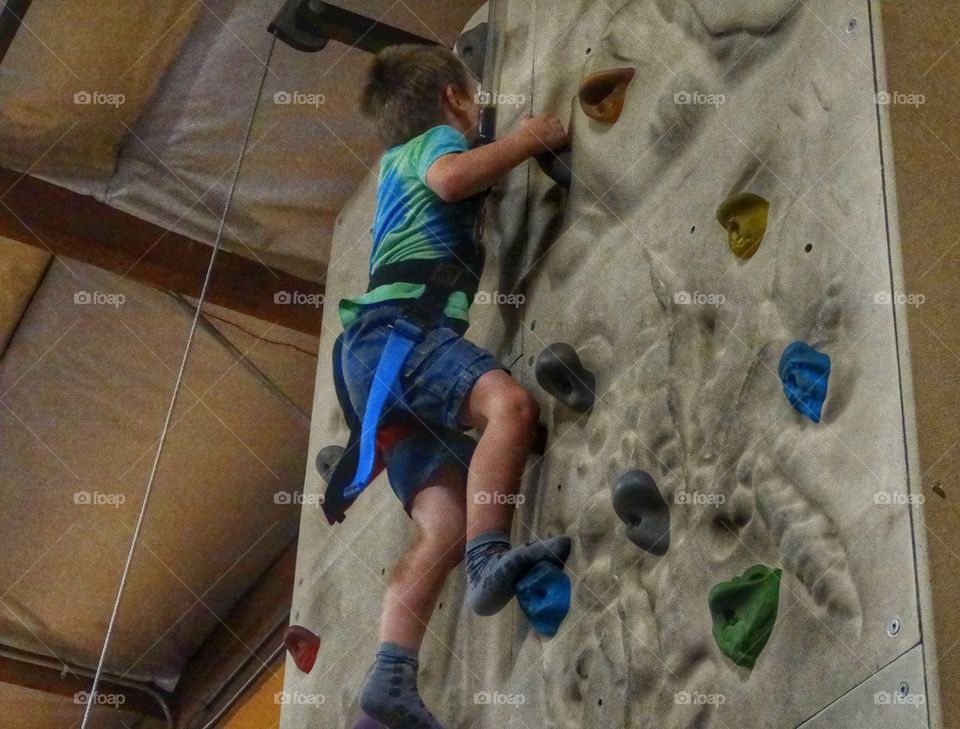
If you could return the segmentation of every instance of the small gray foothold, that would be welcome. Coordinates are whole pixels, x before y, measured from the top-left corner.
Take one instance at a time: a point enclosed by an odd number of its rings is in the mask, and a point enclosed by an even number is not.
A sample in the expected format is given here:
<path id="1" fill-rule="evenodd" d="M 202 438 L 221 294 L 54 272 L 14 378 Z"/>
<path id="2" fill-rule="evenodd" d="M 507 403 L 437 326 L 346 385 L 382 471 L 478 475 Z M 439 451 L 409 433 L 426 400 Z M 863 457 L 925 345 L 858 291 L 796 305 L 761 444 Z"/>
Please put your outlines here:
<path id="1" fill-rule="evenodd" d="M 336 445 L 329 445 L 320 450 L 316 458 L 316 469 L 325 482 L 329 482 L 329 478 L 330 474 L 344 452 L 344 447 Z"/>
<path id="2" fill-rule="evenodd" d="M 576 352 L 570 345 L 563 343 L 555 343 L 545 348 L 537 358 L 535 369 L 535 375 L 538 383 L 546 392 L 577 411 L 585 412 L 591 409 L 594 403 L 596 382 L 593 373 L 584 368 Z"/>
<path id="3" fill-rule="evenodd" d="M 655 555 L 664 555 L 669 547 L 670 517 L 669 507 L 662 497 L 653 478 L 643 470 L 636 469 L 624 473 L 613 487 L 612 492 L 613 507 L 617 515 L 626 525 L 626 535 L 637 546 Z"/>

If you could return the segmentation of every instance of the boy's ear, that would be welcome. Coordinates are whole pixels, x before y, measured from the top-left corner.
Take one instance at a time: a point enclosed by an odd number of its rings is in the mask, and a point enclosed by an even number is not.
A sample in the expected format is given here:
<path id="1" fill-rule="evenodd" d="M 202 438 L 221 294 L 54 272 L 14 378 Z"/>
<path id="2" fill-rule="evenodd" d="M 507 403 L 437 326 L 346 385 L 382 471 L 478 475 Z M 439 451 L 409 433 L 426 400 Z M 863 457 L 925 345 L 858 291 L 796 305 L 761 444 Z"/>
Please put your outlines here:
<path id="1" fill-rule="evenodd" d="M 444 91 L 444 99 L 446 104 L 453 110 L 458 110 L 463 106 L 463 102 L 461 98 L 461 91 L 453 84 L 448 84 Z"/>

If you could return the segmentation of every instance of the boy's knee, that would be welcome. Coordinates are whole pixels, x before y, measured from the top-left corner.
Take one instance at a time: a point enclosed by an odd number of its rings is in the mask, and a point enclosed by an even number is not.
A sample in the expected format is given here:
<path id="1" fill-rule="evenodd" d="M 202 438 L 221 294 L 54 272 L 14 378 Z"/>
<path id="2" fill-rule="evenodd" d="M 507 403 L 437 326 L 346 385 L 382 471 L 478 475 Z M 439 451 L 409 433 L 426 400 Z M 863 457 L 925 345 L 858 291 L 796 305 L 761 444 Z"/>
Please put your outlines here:
<path id="1" fill-rule="evenodd" d="M 494 402 L 494 416 L 514 424 L 526 430 L 533 430 L 539 418 L 539 405 L 533 397 L 523 386 L 516 384 L 498 394 Z"/>

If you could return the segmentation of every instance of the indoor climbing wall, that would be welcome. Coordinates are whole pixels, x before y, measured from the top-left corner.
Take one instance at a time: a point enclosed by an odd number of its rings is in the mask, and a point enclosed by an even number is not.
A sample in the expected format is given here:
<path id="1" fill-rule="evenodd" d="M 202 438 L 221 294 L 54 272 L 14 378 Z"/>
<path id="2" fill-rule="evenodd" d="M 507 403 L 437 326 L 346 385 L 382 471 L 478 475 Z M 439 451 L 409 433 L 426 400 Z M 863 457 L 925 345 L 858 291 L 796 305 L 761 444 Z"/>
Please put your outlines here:
<path id="1" fill-rule="evenodd" d="M 896 220 L 883 165 L 882 52 L 876 15 L 866 1 L 710 0 L 510 0 L 500 81 L 502 133 L 528 111 L 554 113 L 572 128 L 572 186 L 563 191 L 534 164 L 515 171 L 492 196 L 487 224 L 488 261 L 480 289 L 491 303 L 474 303 L 468 337 L 493 351 L 536 396 L 547 433 L 545 454 L 531 459 L 515 524 L 514 541 L 564 532 L 573 538 L 571 610 L 554 638 L 537 635 L 514 604 L 494 619 L 474 617 L 463 605 L 463 573 L 449 579 L 420 658 L 423 699 L 450 729 L 497 727 L 927 727 L 936 712 L 921 632 L 918 586 L 925 581 L 923 542 L 912 533 L 912 401 L 906 375 Z M 377 645 L 376 626 L 387 571 L 410 534 L 410 524 L 381 475 L 337 527 L 328 527 L 316 503 L 326 484 L 314 468 L 307 475 L 292 620 L 322 638 L 316 664 L 308 674 L 288 666 L 282 728 L 355 725 L 360 716 L 355 694 Z M 343 211 L 337 225 L 327 292 L 310 457 L 347 439 L 327 363 L 339 327 L 335 301 L 365 289 L 376 181 L 370 179 Z M 575 391 L 592 380 L 592 406 L 585 410 Z"/>

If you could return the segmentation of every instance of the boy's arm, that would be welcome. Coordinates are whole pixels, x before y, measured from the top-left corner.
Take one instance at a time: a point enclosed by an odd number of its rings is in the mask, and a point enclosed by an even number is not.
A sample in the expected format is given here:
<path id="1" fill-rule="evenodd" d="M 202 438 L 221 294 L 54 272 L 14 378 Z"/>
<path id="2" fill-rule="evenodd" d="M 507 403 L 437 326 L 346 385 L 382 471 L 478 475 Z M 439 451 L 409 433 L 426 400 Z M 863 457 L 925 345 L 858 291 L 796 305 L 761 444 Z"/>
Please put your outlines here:
<path id="1" fill-rule="evenodd" d="M 502 139 L 466 152 L 450 154 L 440 157 L 427 169 L 426 184 L 445 202 L 450 203 L 469 198 L 491 187 L 509 171 L 531 157 L 546 151 L 560 147 L 568 143 L 568 136 L 557 118 L 546 116 L 524 118 L 519 128 Z"/>

